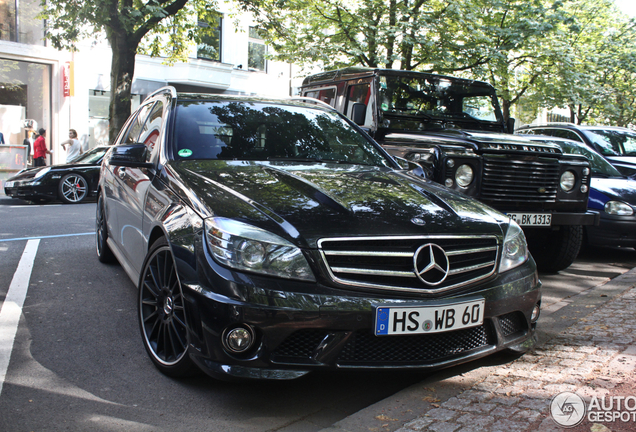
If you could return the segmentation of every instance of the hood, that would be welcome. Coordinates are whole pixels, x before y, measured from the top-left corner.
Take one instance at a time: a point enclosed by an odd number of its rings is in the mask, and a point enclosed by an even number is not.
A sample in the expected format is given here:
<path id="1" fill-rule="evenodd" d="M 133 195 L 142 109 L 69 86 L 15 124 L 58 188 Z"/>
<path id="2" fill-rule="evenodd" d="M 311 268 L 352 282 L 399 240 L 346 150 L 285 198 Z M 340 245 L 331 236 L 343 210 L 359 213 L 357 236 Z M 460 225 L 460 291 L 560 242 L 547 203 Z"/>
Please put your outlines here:
<path id="1" fill-rule="evenodd" d="M 591 187 L 588 207 L 591 209 L 603 210 L 606 202 L 613 200 L 624 202 L 636 208 L 636 180 L 625 178 L 597 178 L 593 177 L 591 180 Z"/>
<path id="2" fill-rule="evenodd" d="M 385 168 L 344 164 L 200 160 L 196 161 L 173 161 L 167 166 L 175 180 L 173 187 L 184 198 L 194 193 L 203 217 L 218 216 L 236 219 L 267 229 L 301 245 L 313 247 L 318 239 L 326 237 L 434 234 L 502 234 L 500 225 L 507 224 L 507 217 L 468 197 L 458 194 L 430 181 Z"/>
<path id="3" fill-rule="evenodd" d="M 559 146 L 553 143 L 532 141 L 523 136 L 501 133 L 493 133 L 463 130 L 448 129 L 439 131 L 419 133 L 391 133 L 386 135 L 383 143 L 390 145 L 398 145 L 430 147 L 432 145 L 458 145 L 465 146 L 469 143 L 475 151 L 524 151 L 560 154 L 561 150 Z"/>

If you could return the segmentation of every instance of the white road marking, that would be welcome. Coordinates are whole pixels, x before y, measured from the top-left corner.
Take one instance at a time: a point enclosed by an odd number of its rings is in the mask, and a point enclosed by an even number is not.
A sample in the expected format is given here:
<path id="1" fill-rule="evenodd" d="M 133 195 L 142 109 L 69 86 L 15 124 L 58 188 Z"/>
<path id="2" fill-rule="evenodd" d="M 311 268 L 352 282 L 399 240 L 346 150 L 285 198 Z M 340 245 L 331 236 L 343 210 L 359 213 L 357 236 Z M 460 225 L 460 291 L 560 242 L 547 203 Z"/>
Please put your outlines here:
<path id="1" fill-rule="evenodd" d="M 5 299 L 0 310 L 0 394 L 1 394 L 7 371 L 20 318 L 22 314 L 22 308 L 27 292 L 35 258 L 40 241 L 41 240 L 37 239 L 28 241 L 10 285 Z"/>
<path id="2" fill-rule="evenodd" d="M 15 241 L 19 241 L 39 239 L 45 239 L 54 238 L 67 237 L 80 236 L 91 235 L 95 235 L 95 232 L 89 232 L 87 233 L 78 233 L 70 234 L 52 235 L 46 236 L 28 237 L 16 238 L 4 239 L 0 239 L 0 243 L 4 242 Z"/>

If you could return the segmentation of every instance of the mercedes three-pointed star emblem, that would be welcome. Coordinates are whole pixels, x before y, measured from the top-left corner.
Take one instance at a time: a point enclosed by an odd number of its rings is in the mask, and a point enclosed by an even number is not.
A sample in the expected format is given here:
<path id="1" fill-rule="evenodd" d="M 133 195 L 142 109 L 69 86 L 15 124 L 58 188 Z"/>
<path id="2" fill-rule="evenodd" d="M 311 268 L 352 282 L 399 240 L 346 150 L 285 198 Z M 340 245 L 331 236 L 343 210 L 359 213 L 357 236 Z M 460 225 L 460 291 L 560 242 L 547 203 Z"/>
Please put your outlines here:
<path id="1" fill-rule="evenodd" d="M 445 280 L 449 273 L 449 260 L 444 250 L 439 246 L 432 243 L 428 243 L 418 248 L 413 259 L 415 272 L 418 278 L 426 284 L 433 286 L 441 284 Z"/>

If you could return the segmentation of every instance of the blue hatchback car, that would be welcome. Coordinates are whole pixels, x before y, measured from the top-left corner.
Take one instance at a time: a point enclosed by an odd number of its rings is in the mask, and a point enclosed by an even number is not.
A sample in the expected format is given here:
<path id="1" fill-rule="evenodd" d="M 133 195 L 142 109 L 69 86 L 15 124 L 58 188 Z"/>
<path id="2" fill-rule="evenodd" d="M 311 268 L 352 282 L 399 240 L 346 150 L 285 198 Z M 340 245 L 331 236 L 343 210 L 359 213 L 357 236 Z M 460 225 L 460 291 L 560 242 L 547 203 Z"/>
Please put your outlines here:
<path id="1" fill-rule="evenodd" d="M 597 152 L 584 144 L 575 141 L 553 137 L 534 135 L 526 135 L 530 140 L 555 143 L 562 147 L 564 153 L 579 154 L 585 155 L 589 160 L 592 172 L 591 187 L 588 204 L 588 209 L 598 211 L 600 215 L 600 224 L 596 226 L 585 226 L 585 237 L 589 245 L 607 246 L 636 247 L 636 180 L 626 177 L 611 164 L 607 159 Z"/>

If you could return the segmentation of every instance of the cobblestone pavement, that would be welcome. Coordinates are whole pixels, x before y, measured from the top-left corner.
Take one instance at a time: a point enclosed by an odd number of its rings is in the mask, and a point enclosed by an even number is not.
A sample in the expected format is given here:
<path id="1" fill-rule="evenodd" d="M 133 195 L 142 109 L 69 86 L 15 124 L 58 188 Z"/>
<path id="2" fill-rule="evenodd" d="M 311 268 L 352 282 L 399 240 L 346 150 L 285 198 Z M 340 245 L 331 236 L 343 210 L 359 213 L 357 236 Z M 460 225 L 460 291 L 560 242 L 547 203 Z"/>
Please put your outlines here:
<path id="1" fill-rule="evenodd" d="M 636 396 L 636 293 L 636 288 L 633 288 L 607 303 L 539 347 L 508 364 L 494 368 L 492 374 L 463 392 L 443 402 L 435 403 L 436 392 L 432 388 L 430 394 L 422 396 L 432 402 L 430 409 L 400 428 L 398 432 L 423 431 L 445 432 L 500 431 L 560 431 L 565 429 L 558 426 L 550 416 L 549 407 L 553 397 L 564 391 L 574 392 L 589 401 L 594 396 Z M 636 431 L 636 422 L 632 420 L 593 424 L 586 418 L 574 431 Z"/>
<path id="2" fill-rule="evenodd" d="M 397 432 L 427 431 L 442 432 L 511 432 L 524 431 L 554 432 L 636 432 L 636 267 L 625 273 L 597 285 L 593 285 L 544 309 L 538 324 L 538 343 L 535 349 L 521 356 L 500 354 L 428 375 L 421 381 L 332 425 L 320 432 Z M 630 398 L 628 413 L 635 420 L 604 422 L 585 416 L 582 422 L 573 428 L 567 429 L 557 425 L 550 415 L 550 403 L 562 392 L 573 392 L 585 399 L 587 407 L 593 398 Z"/>

